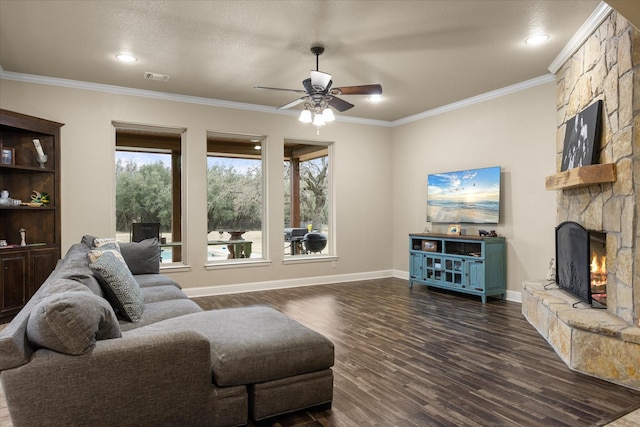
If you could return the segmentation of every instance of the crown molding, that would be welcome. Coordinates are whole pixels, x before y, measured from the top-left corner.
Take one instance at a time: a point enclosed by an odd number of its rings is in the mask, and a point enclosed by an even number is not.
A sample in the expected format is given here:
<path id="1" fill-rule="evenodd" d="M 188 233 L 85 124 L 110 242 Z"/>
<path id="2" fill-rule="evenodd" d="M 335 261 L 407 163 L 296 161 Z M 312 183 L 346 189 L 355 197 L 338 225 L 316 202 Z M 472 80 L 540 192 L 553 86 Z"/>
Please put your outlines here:
<path id="1" fill-rule="evenodd" d="M 603 1 L 602 0 L 587 20 L 578 30 L 569 41 L 554 60 L 549 66 L 548 69 L 552 74 L 556 74 L 565 62 L 570 59 L 573 55 L 586 41 L 608 16 L 613 10 L 610 6 Z"/>
<path id="2" fill-rule="evenodd" d="M 294 117 L 298 116 L 297 111 L 287 110 L 278 110 L 273 107 L 207 98 L 136 89 L 119 86 L 94 83 L 35 75 L 4 71 L 0 65 L 0 79 L 12 80 L 23 82 L 56 86 L 114 94 L 134 96 L 226 108 L 236 109 L 273 114 L 288 115 Z M 393 121 L 387 121 L 336 115 L 336 121 L 385 127 L 395 127 L 486 101 L 550 82 L 555 80 L 555 75 L 548 74 L 542 76 L 463 100 L 417 114 Z"/>
<path id="3" fill-rule="evenodd" d="M 489 92 L 460 101 L 449 104 L 414 115 L 399 119 L 391 122 L 393 127 L 409 123 L 455 110 L 496 98 L 527 89 L 533 87 L 551 82 L 555 82 L 555 75 L 551 74 L 547 74 L 542 76 Z"/>
<path id="4" fill-rule="evenodd" d="M 0 79 L 63 87 L 121 95 L 125 95 L 195 104 L 265 113 L 285 115 L 297 117 L 299 113 L 294 110 L 279 110 L 273 107 L 254 104 L 235 102 L 202 97 L 184 95 L 131 88 L 113 85 L 102 84 L 66 79 L 43 76 L 5 71 L 0 65 Z M 352 123 L 387 127 L 391 126 L 391 122 L 387 121 L 336 115 L 336 121 Z"/>

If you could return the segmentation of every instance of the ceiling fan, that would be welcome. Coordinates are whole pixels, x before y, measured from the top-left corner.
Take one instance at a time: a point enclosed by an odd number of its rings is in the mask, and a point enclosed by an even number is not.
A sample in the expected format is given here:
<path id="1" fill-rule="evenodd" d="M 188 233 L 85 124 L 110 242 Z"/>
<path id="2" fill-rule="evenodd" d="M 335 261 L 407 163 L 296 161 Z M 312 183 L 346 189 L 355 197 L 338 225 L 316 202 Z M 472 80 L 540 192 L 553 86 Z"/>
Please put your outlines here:
<path id="1" fill-rule="evenodd" d="M 331 87 L 332 83 L 332 75 L 319 71 L 319 56 L 325 51 L 324 47 L 318 46 L 313 46 L 310 51 L 316 56 L 316 70 L 310 70 L 310 77 L 302 81 L 303 89 L 286 89 L 260 86 L 256 86 L 257 89 L 263 89 L 285 91 L 300 93 L 304 95 L 278 108 L 279 109 L 287 109 L 305 102 L 305 107 L 300 116 L 300 121 L 312 123 L 311 116 L 311 112 L 315 113 L 314 124 L 322 124 L 333 119 L 333 112 L 328 107 L 332 108 L 339 112 L 344 112 L 354 107 L 354 105 L 338 97 L 337 95 L 382 95 L 382 88 L 380 84 L 359 85 L 357 86 Z"/>

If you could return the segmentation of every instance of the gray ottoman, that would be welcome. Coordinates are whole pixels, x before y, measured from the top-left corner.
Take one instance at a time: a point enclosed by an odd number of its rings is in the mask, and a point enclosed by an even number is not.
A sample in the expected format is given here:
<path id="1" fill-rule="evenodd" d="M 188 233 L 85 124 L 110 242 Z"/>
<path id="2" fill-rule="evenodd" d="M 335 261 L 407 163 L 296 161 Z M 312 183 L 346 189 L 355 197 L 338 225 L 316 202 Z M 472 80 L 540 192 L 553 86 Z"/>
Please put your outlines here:
<path id="1" fill-rule="evenodd" d="M 160 322 L 150 327 L 198 331 L 208 338 L 211 346 L 211 356 L 214 385 L 220 387 L 248 386 L 249 407 L 253 419 L 257 420 L 318 405 L 330 405 L 332 400 L 333 382 L 332 367 L 334 363 L 334 344 L 322 335 L 306 327 L 274 309 L 260 306 L 238 308 L 213 310 L 190 314 Z"/>

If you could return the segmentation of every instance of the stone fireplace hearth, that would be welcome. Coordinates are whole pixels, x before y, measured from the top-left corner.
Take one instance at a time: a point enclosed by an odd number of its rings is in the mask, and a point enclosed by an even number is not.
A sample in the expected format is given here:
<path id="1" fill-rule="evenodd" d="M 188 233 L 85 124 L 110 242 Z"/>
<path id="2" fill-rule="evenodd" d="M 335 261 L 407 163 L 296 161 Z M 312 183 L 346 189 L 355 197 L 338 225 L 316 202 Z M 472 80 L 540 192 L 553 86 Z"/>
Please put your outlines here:
<path id="1" fill-rule="evenodd" d="M 563 145 L 567 121 L 597 100 L 603 100 L 602 141 L 598 156 L 599 164 L 614 164 L 617 178 L 613 183 L 595 184 L 557 190 L 557 224 L 572 220 L 585 228 L 606 234 L 607 289 L 606 309 L 595 309 L 548 281 L 528 281 L 523 283 L 522 312 L 527 319 L 551 345 L 566 364 L 572 369 L 632 388 L 640 390 L 640 225 L 640 93 L 640 32 L 616 12 L 612 11 L 586 41 L 556 72 L 558 125 L 556 141 L 557 154 L 556 171 L 561 169 Z"/>

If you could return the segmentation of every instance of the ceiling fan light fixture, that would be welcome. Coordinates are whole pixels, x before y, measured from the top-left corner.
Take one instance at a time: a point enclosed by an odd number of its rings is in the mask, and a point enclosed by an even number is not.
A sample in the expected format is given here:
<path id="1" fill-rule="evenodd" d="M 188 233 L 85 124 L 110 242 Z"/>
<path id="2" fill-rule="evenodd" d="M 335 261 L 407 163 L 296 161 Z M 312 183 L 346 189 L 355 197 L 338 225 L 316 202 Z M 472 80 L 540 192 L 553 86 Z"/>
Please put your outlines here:
<path id="1" fill-rule="evenodd" d="M 312 112 L 306 109 L 301 111 L 300 115 L 298 120 L 303 123 L 312 123 Z"/>
<path id="2" fill-rule="evenodd" d="M 315 114 L 313 121 L 313 125 L 318 126 L 322 126 L 326 124 L 325 120 L 322 114 Z"/>
<path id="3" fill-rule="evenodd" d="M 332 110 L 328 107 L 324 109 L 322 113 L 322 116 L 325 122 L 330 122 L 335 120 L 335 116 Z"/>
<path id="4" fill-rule="evenodd" d="M 369 102 L 376 103 L 378 103 L 382 101 L 382 95 L 378 94 L 373 94 L 375 95 L 371 95 L 367 98 Z"/>

